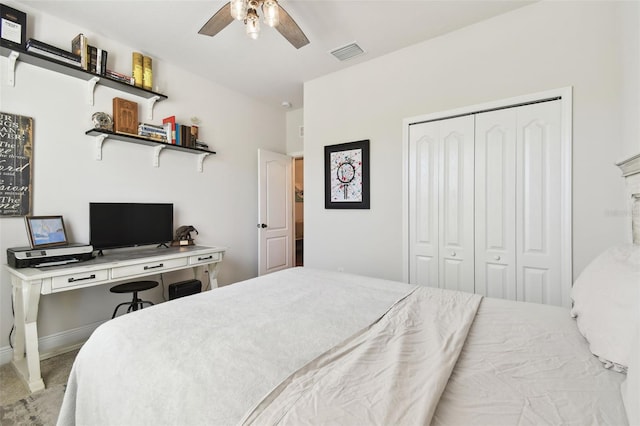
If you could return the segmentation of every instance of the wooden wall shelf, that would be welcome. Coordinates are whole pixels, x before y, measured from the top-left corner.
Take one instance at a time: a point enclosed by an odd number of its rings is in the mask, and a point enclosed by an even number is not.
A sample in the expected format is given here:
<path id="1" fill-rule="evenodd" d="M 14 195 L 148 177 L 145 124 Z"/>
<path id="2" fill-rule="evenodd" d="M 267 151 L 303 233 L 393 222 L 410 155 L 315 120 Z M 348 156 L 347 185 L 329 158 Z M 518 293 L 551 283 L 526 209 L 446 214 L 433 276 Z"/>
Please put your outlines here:
<path id="1" fill-rule="evenodd" d="M 0 55 L 9 58 L 7 77 L 7 83 L 11 86 L 15 86 L 15 66 L 17 62 L 22 62 L 79 79 L 86 81 L 88 85 L 88 103 L 93 106 L 94 100 L 94 89 L 96 85 L 101 85 L 141 97 L 148 100 L 150 105 L 149 111 L 151 111 L 155 102 L 168 99 L 166 95 L 158 93 L 111 79 L 105 76 L 93 73 L 72 65 L 19 49 L 0 45 Z"/>
<path id="2" fill-rule="evenodd" d="M 198 148 L 194 148 L 170 144 L 163 142 L 157 141 L 139 136 L 117 133 L 111 131 L 93 128 L 85 132 L 85 134 L 96 138 L 96 160 L 102 160 L 102 145 L 107 138 L 125 142 L 140 144 L 153 147 L 154 148 L 153 157 L 153 167 L 159 167 L 159 154 L 163 149 L 173 150 L 196 154 L 198 159 L 197 168 L 199 172 L 203 172 L 203 161 L 207 156 L 216 154 L 216 152 Z"/>

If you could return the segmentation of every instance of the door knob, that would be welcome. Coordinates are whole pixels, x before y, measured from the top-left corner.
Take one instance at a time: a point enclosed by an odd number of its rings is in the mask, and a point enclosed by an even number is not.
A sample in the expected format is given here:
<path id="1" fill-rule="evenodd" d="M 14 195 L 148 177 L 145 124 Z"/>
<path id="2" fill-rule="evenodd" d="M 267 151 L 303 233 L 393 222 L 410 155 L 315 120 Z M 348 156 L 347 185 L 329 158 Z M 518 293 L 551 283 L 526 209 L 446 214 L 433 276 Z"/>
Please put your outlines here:
<path id="1" fill-rule="evenodd" d="M 260 228 L 267 228 L 267 225 L 263 223 L 262 224 L 258 224 L 257 227 Z"/>
<path id="2" fill-rule="evenodd" d="M 493 258 L 497 261 L 500 261 L 501 259 L 501 257 L 500 256 L 496 256 Z"/>
<path id="3" fill-rule="evenodd" d="M 457 255 L 455 251 L 451 253 L 451 256 L 454 257 Z"/>

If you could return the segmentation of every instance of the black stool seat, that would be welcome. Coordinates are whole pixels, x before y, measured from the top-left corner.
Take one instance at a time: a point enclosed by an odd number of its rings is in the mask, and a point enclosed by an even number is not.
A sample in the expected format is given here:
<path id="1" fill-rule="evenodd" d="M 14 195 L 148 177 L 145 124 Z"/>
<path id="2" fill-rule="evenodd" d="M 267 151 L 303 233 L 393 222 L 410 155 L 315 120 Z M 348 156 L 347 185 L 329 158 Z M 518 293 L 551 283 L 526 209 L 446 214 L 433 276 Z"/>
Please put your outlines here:
<path id="1" fill-rule="evenodd" d="M 112 316 L 112 320 L 116 316 L 118 309 L 122 306 L 128 306 L 127 313 L 143 308 L 144 304 L 153 305 L 153 303 L 149 301 L 145 301 L 138 298 L 138 292 L 151 289 L 159 285 L 156 281 L 136 281 L 117 285 L 109 289 L 111 293 L 133 293 L 133 301 L 121 303 L 117 305 Z"/>
<path id="2" fill-rule="evenodd" d="M 110 292 L 117 293 L 127 293 L 147 290 L 158 286 L 158 283 L 154 281 L 134 281 L 136 282 L 131 282 L 117 285 L 111 288 L 110 287 Z"/>

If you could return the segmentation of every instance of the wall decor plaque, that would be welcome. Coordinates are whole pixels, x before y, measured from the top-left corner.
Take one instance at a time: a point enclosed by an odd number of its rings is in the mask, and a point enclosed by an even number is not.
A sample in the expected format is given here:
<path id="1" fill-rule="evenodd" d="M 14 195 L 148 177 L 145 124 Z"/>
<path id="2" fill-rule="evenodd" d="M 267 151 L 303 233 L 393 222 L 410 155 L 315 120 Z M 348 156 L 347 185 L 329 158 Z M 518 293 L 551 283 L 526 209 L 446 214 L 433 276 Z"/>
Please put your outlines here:
<path id="1" fill-rule="evenodd" d="M 32 157 L 33 151 L 33 118 L 9 113 L 0 112 L 0 216 L 25 216 L 31 214 Z"/>
<path id="2" fill-rule="evenodd" d="M 138 136 L 138 103 L 117 97 L 113 99 L 113 127 L 115 132 Z"/>

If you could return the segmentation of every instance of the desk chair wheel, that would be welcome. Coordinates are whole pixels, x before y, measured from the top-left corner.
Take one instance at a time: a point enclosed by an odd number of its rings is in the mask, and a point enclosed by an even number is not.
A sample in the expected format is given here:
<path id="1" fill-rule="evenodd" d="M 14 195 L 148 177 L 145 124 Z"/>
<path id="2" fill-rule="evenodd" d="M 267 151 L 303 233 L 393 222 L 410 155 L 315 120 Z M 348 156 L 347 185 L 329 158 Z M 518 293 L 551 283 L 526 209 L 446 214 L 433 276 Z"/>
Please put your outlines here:
<path id="1" fill-rule="evenodd" d="M 113 286 L 115 287 L 110 288 L 110 292 L 115 293 L 133 293 L 132 301 L 118 304 L 113 312 L 112 319 L 116 316 L 118 309 L 122 306 L 128 306 L 127 313 L 143 308 L 144 304 L 155 305 L 151 302 L 142 300 L 138 297 L 138 292 L 151 289 L 159 285 L 154 281 L 136 281 Z"/>

